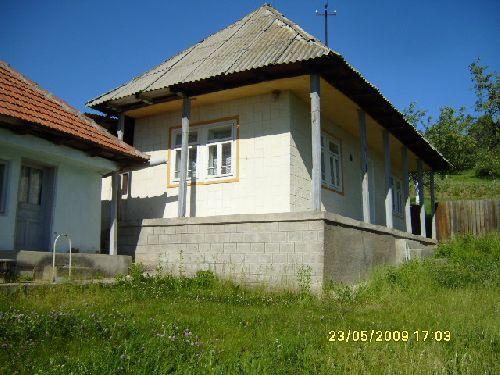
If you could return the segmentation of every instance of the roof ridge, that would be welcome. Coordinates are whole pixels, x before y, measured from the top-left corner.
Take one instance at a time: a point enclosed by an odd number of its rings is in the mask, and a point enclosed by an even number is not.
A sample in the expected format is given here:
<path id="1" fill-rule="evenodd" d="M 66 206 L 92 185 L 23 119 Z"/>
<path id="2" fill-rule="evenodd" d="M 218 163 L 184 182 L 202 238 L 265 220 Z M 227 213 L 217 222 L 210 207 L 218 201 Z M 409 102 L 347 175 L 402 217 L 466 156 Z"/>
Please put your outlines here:
<path id="1" fill-rule="evenodd" d="M 154 91 L 164 89 L 181 82 L 186 82 L 192 79 L 199 80 L 206 65 L 210 65 L 213 56 L 222 55 L 218 51 L 224 49 L 224 44 L 229 41 L 234 44 L 235 35 L 239 36 L 238 31 L 242 29 L 253 19 L 258 23 L 260 19 L 272 19 L 280 27 L 287 28 L 295 34 L 294 40 L 286 41 L 290 48 L 296 42 L 306 44 L 310 55 L 305 54 L 298 59 L 311 58 L 329 54 L 333 52 L 312 35 L 308 33 L 297 24 L 282 14 L 268 2 L 264 4 L 237 20 L 207 36 L 195 44 L 181 51 L 141 74 L 136 76 L 123 84 L 88 101 L 85 105 L 95 108 L 101 104 L 109 101 L 118 100 L 142 92 Z M 230 66 L 225 71 L 214 69 L 211 74 L 226 74 L 234 67 L 245 63 L 244 56 L 249 50 L 243 45 L 241 54 L 236 61 L 230 61 Z M 276 55 L 272 60 L 267 61 L 266 64 L 275 64 L 281 57 Z M 241 37 L 248 39 L 248 35 L 242 32 Z M 281 54 L 285 53 L 290 49 L 286 47 Z M 261 54 L 265 60 L 266 53 Z M 173 81 L 170 77 L 176 77 Z M 253 50 L 250 54 L 255 53 Z"/>
<path id="2" fill-rule="evenodd" d="M 97 100 L 110 93 L 116 91 L 124 86 L 129 84 L 141 78 L 146 76 L 159 67 L 164 64 L 185 52 L 188 54 L 199 45 L 211 37 L 233 25 L 252 15 L 258 11 L 266 6 L 270 6 L 270 4 L 266 3 L 261 6 L 250 13 L 244 15 L 244 16 L 230 24 L 221 28 L 218 30 L 208 35 L 194 44 L 188 47 L 183 49 L 154 66 L 143 73 L 133 77 L 131 80 L 127 81 L 120 85 L 98 96 L 87 101 L 85 105 L 89 105 L 92 102 Z M 164 70 L 170 70 L 168 67 Z"/>

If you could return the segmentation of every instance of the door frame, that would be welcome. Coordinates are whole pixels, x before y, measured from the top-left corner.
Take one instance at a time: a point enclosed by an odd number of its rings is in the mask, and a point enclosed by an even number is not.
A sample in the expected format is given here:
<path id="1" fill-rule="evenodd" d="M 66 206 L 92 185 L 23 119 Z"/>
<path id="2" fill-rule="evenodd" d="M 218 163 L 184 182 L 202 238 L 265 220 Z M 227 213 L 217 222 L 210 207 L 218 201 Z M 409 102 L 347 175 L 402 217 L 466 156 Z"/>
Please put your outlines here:
<path id="1" fill-rule="evenodd" d="M 38 168 L 43 170 L 42 187 L 41 205 L 43 225 L 42 226 L 42 238 L 40 248 L 34 251 L 51 251 L 52 243 L 52 233 L 54 213 L 55 206 L 56 182 L 57 166 L 42 163 L 28 159 L 22 158 L 19 167 L 19 177 L 17 185 L 18 195 L 19 193 L 21 178 L 21 170 L 23 166 L 29 167 Z M 18 197 L 16 204 L 15 227 L 15 238 L 17 238 L 17 233 L 18 227 L 17 223 L 18 213 Z M 15 251 L 23 250 L 16 247 Z"/>

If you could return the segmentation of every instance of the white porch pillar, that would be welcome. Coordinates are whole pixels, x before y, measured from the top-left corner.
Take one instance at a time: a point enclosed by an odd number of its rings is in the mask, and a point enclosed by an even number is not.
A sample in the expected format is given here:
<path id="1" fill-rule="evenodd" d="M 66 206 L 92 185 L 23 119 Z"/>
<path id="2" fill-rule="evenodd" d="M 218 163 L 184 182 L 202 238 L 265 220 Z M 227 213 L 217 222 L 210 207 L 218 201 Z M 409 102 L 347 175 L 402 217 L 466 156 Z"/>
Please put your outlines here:
<path id="1" fill-rule="evenodd" d="M 178 194 L 178 217 L 186 217 L 186 206 L 187 184 L 188 158 L 189 132 L 190 104 L 190 97 L 183 95 L 182 118 L 182 139 L 180 169 L 180 178 Z"/>
<path id="2" fill-rule="evenodd" d="M 402 148 L 403 180 L 403 191 L 404 211 L 406 230 L 408 233 L 412 233 L 411 213 L 410 206 L 409 182 L 409 170 L 408 153 L 408 149 L 405 145 Z"/>
<path id="3" fill-rule="evenodd" d="M 391 169 L 390 141 L 389 137 L 389 133 L 387 129 L 384 129 L 383 134 L 384 158 L 385 187 L 385 213 L 386 227 L 393 228 L 393 217 L 392 213 L 393 211 L 392 207 L 393 205 L 392 198 Z"/>
<path id="4" fill-rule="evenodd" d="M 311 129 L 312 151 L 312 209 L 315 211 L 321 211 L 321 134 L 320 91 L 320 76 L 317 74 L 310 74 L 310 87 L 311 109 Z"/>
<path id="5" fill-rule="evenodd" d="M 112 177 L 111 184 L 112 194 L 110 204 L 110 225 L 109 248 L 109 255 L 117 255 L 117 244 L 118 208 L 118 202 L 119 176 L 118 172 L 113 172 L 111 176 Z"/>
<path id="6" fill-rule="evenodd" d="M 431 209 L 431 216 L 432 220 L 431 229 L 431 235 L 432 239 L 436 239 L 437 237 L 436 228 L 435 207 L 435 180 L 434 171 L 430 171 L 430 189 Z"/>
<path id="7" fill-rule="evenodd" d="M 109 255 L 117 255 L 117 246 L 118 212 L 118 202 L 120 198 L 120 176 L 117 172 L 113 172 L 112 177 L 111 186 L 112 192 L 110 204 L 110 222 L 109 245 Z M 119 117 L 118 125 L 117 130 L 117 136 L 119 140 L 123 140 L 125 125 L 125 116 L 122 112 Z"/>
<path id="8" fill-rule="evenodd" d="M 366 122 L 365 113 L 362 109 L 358 109 L 358 116 L 360 139 L 360 157 L 361 176 L 362 198 L 362 203 L 363 221 L 367 223 L 371 223 L 370 212 L 369 184 L 368 173 L 368 154 L 367 141 Z"/>
<path id="9" fill-rule="evenodd" d="M 417 163 L 417 170 L 418 192 L 418 203 L 420 207 L 420 225 L 421 227 L 420 232 L 421 236 L 426 236 L 425 213 L 424 190 L 425 192 L 423 173 L 423 167 L 422 160 L 418 158 Z"/>
<path id="10" fill-rule="evenodd" d="M 117 131 L 117 135 L 118 139 L 123 140 L 124 133 L 125 129 L 125 116 L 122 114 L 120 114 L 118 122 Z"/>

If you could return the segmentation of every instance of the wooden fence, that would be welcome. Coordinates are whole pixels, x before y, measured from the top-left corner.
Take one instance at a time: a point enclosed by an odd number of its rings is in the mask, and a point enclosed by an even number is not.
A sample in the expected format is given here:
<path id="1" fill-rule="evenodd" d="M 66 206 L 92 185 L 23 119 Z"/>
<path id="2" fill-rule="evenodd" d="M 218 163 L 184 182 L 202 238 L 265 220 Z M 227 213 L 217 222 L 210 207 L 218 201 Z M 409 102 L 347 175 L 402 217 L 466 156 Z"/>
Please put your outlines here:
<path id="1" fill-rule="evenodd" d="M 457 234 L 462 234 L 469 233 L 479 235 L 494 231 L 500 231 L 500 200 L 463 200 L 461 201 L 453 201 L 439 202 L 436 211 L 436 227 L 438 240 L 444 240 L 452 237 Z"/>

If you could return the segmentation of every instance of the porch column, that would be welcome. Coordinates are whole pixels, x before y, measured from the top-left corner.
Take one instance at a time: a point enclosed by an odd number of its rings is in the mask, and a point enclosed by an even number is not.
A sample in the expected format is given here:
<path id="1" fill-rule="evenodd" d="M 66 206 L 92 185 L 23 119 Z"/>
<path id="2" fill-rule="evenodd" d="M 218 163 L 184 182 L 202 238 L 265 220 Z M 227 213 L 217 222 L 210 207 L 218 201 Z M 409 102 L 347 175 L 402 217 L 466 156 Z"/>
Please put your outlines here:
<path id="1" fill-rule="evenodd" d="M 425 192 L 423 173 L 423 167 L 422 160 L 418 158 L 417 163 L 417 170 L 418 192 L 418 203 L 420 207 L 420 225 L 421 227 L 420 232 L 421 236 L 426 236 L 425 213 L 424 190 Z"/>
<path id="2" fill-rule="evenodd" d="M 409 182 L 409 169 L 408 154 L 408 150 L 407 146 L 403 146 L 402 148 L 403 180 L 403 191 L 404 211 L 406 230 L 408 233 L 412 233 L 411 213 L 410 208 Z"/>
<path id="3" fill-rule="evenodd" d="M 178 217 L 186 217 L 186 206 L 187 184 L 188 156 L 189 134 L 190 103 L 190 99 L 187 95 L 183 95 L 182 118 L 182 144 L 181 148 L 180 173 L 180 178 L 178 194 Z"/>
<path id="4" fill-rule="evenodd" d="M 109 255 L 117 255 L 117 230 L 118 222 L 117 218 L 118 214 L 118 202 L 119 176 L 118 172 L 113 172 L 111 176 L 112 177 L 111 184 L 111 188 L 112 192 L 110 204 L 110 226 L 109 249 Z"/>
<path id="5" fill-rule="evenodd" d="M 321 211 L 321 142 L 320 97 L 320 76 L 317 74 L 310 74 L 310 87 L 311 109 L 311 129 L 312 151 L 312 203 L 313 201 L 312 209 L 315 211 Z"/>
<path id="6" fill-rule="evenodd" d="M 117 136 L 119 140 L 123 140 L 124 133 L 125 129 L 125 116 L 124 114 L 120 114 L 118 122 L 117 131 Z"/>
<path id="7" fill-rule="evenodd" d="M 434 171 L 430 171 L 430 188 L 431 210 L 431 216 L 432 220 L 431 229 L 431 235 L 432 239 L 436 239 L 437 237 L 436 228 L 435 207 L 435 179 Z"/>
<path id="8" fill-rule="evenodd" d="M 367 223 L 371 223 L 370 212 L 369 185 L 368 172 L 368 154 L 367 143 L 366 122 L 365 113 L 362 109 L 358 109 L 358 116 L 360 139 L 360 149 L 361 177 L 362 199 L 362 203 L 363 221 Z"/>
<path id="9" fill-rule="evenodd" d="M 385 182 L 385 210 L 386 228 L 393 228 L 393 224 L 392 205 L 393 205 L 392 198 L 391 169 L 390 141 L 389 137 L 389 133 L 387 129 L 383 129 L 383 134 L 384 160 Z"/>
<path id="10" fill-rule="evenodd" d="M 110 204 L 110 225 L 109 248 L 109 255 L 117 255 L 117 238 L 118 216 L 118 202 L 120 198 L 120 175 L 116 171 L 112 173 L 112 177 L 111 186 L 112 192 Z M 119 140 L 123 140 L 125 125 L 125 116 L 122 112 L 119 117 L 118 125 L 117 130 L 117 136 Z"/>

